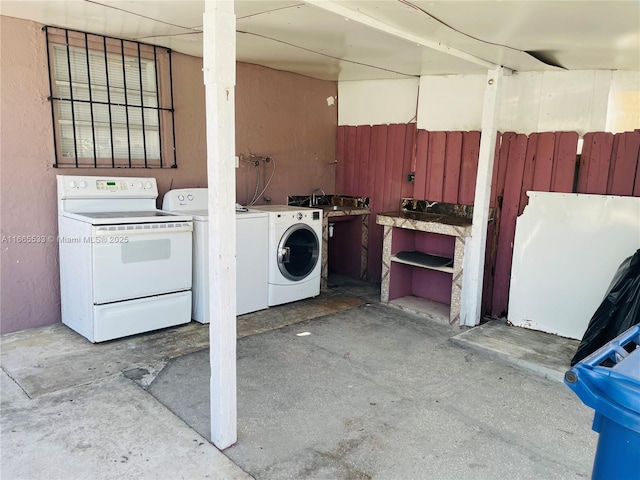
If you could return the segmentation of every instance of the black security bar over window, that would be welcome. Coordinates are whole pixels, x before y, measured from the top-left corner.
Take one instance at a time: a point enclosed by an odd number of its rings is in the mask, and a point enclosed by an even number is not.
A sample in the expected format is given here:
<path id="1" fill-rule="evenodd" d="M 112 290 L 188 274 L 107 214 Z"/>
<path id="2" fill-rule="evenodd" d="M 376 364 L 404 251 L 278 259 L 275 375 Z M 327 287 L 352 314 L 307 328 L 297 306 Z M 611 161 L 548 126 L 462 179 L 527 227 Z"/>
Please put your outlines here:
<path id="1" fill-rule="evenodd" d="M 55 167 L 100 167 L 125 168 L 146 167 L 150 168 L 177 167 L 175 136 L 171 50 L 137 42 L 53 27 L 45 26 L 47 45 L 51 107 L 54 135 Z"/>

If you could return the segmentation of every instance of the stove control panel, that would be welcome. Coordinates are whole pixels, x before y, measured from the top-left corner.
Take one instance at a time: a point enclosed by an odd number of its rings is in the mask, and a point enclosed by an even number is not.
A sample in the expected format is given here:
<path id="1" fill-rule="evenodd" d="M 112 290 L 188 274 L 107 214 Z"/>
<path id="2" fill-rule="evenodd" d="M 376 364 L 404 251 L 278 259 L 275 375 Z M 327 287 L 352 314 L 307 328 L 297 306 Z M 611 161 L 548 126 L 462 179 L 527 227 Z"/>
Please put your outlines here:
<path id="1" fill-rule="evenodd" d="M 152 178 L 126 177 L 115 177 L 111 178 L 107 177 L 85 176 L 57 175 L 59 198 L 156 198 L 158 194 L 156 179 Z"/>
<path id="2" fill-rule="evenodd" d="M 127 190 L 128 188 L 127 182 L 123 180 L 96 180 L 96 188 L 99 190 Z M 142 183 L 139 183 L 138 188 L 142 187 Z"/>

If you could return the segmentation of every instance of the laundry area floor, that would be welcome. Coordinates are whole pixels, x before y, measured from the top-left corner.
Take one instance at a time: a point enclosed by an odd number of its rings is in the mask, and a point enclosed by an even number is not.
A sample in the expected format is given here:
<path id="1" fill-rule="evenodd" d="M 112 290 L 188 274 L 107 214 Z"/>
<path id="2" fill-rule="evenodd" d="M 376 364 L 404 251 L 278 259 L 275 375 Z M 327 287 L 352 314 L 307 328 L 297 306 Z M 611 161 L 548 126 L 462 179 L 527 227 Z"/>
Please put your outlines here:
<path id="1" fill-rule="evenodd" d="M 593 413 L 560 381 L 578 342 L 510 326 L 495 320 L 473 329 L 461 329 L 432 318 L 416 315 L 379 303 L 379 285 L 331 276 L 328 290 L 318 297 L 238 317 L 238 442 L 222 453 L 209 443 L 209 371 L 208 326 L 196 323 L 95 345 L 60 324 L 6 335 L 1 338 L 1 479 L 105 479 L 109 478 L 190 479 L 497 479 L 589 479 L 598 435 L 590 430 Z"/>

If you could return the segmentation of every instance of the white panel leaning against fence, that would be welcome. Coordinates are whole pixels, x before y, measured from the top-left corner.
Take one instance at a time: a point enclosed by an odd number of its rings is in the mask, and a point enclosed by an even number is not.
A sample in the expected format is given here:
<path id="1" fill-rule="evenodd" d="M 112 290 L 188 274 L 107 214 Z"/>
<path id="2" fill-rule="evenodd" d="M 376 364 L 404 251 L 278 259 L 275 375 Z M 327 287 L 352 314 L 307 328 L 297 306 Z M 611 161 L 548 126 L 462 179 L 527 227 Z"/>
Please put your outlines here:
<path id="1" fill-rule="evenodd" d="M 514 325 L 578 339 L 582 337 L 593 314 L 600 304 L 619 265 L 640 247 L 640 198 L 616 196 L 541 192 L 527 192 L 529 203 L 517 221 L 514 243 L 508 315 L 509 321 Z"/>

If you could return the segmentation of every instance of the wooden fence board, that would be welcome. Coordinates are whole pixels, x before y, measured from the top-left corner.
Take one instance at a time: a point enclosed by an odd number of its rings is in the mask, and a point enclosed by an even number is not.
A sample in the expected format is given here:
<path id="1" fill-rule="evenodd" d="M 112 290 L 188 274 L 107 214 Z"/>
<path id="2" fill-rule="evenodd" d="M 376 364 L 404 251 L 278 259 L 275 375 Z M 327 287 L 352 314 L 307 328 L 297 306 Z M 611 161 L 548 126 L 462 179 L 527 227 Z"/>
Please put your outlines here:
<path id="1" fill-rule="evenodd" d="M 356 152 L 357 144 L 356 139 L 357 131 L 357 127 L 352 126 L 348 126 L 346 134 L 346 153 L 347 163 L 345 185 L 345 193 L 351 195 L 355 190 L 356 185 L 355 178 L 357 161 L 356 160 Z"/>
<path id="2" fill-rule="evenodd" d="M 500 210 L 500 204 L 503 198 L 510 142 L 516 137 L 516 134 L 512 132 L 507 132 L 497 138 L 496 154 L 494 162 L 494 169 L 492 181 L 492 192 L 490 200 L 490 206 Z"/>
<path id="3" fill-rule="evenodd" d="M 614 134 L 611 154 L 610 159 L 606 190 L 607 194 L 611 190 L 613 182 L 614 173 L 616 166 L 618 155 L 618 149 L 621 139 L 623 143 L 622 148 L 624 151 L 624 136 L 620 134 Z"/>
<path id="4" fill-rule="evenodd" d="M 402 171 L 402 163 L 404 156 L 404 142 L 405 126 L 397 124 L 389 125 L 387 133 L 387 153 L 385 173 L 384 199 L 382 208 L 386 211 L 391 211 L 398 210 L 400 206 L 399 197 L 400 199 L 400 184 L 398 170 Z"/>
<path id="5" fill-rule="evenodd" d="M 371 130 L 371 126 L 358 126 L 356 138 L 357 145 L 356 156 L 358 166 L 357 169 L 358 174 L 355 179 L 356 188 L 353 194 L 360 196 L 368 196 L 367 191 L 368 191 L 367 186 L 369 182 L 370 170 L 369 166 L 370 152 Z"/>
<path id="6" fill-rule="evenodd" d="M 543 191 L 547 192 L 550 190 L 552 173 L 553 171 L 553 163 L 555 148 L 555 134 L 546 132 L 540 134 L 538 140 L 533 182 L 532 190 L 537 191 Z"/>
<path id="7" fill-rule="evenodd" d="M 371 149 L 370 153 L 375 163 L 375 177 L 374 188 L 370 195 L 370 209 L 371 211 L 369 225 L 369 249 L 368 274 L 370 279 L 380 281 L 381 276 L 382 242 L 382 226 L 376 224 L 376 214 L 382 212 L 384 198 L 385 172 L 385 165 L 387 146 L 387 141 L 388 127 L 385 125 L 375 125 L 372 130 Z"/>
<path id="8" fill-rule="evenodd" d="M 377 140 L 376 127 L 369 127 L 369 140 L 368 153 L 366 182 L 363 189 L 364 195 L 370 197 L 370 205 L 374 195 L 376 182 L 376 174 L 377 162 L 378 160 L 375 153 Z"/>
<path id="9" fill-rule="evenodd" d="M 487 241 L 485 255 L 485 281 L 483 285 L 483 304 L 487 309 L 486 311 L 494 313 L 492 306 L 495 276 L 495 264 L 498 247 L 498 237 L 500 230 L 500 224 L 502 197 L 504 192 L 504 186 L 510 141 L 515 138 L 515 133 L 507 132 L 497 136 L 496 141 L 493 172 L 492 177 L 492 188 L 490 200 L 490 206 L 494 208 L 494 219 L 489 226 L 487 234 Z"/>
<path id="10" fill-rule="evenodd" d="M 511 267 L 513 242 L 516 219 L 519 207 L 523 173 L 527 146 L 527 135 L 517 135 L 509 144 L 509 162 L 507 167 L 501 213 L 500 226 L 494 278 L 494 287 L 492 303 L 492 310 L 499 313 L 506 312 L 508 305 L 508 296 Z"/>
<path id="11" fill-rule="evenodd" d="M 426 199 L 425 195 L 426 193 L 427 167 L 427 155 L 429 140 L 429 132 L 424 130 L 420 130 L 417 135 L 416 156 L 415 176 L 413 197 L 417 199 Z"/>
<path id="12" fill-rule="evenodd" d="M 457 203 L 459 189 L 463 136 L 462 132 L 448 132 L 446 138 L 446 149 L 444 171 L 444 177 L 442 201 L 449 203 Z"/>
<path id="13" fill-rule="evenodd" d="M 406 124 L 394 124 L 389 126 L 389 130 L 394 132 L 392 136 L 393 140 L 391 157 L 387 158 L 387 162 L 391 159 L 391 175 L 387 177 L 387 182 L 391 184 L 388 196 L 385 199 L 385 210 L 394 211 L 400 210 L 401 205 L 400 202 L 402 183 L 402 176 L 404 165 L 406 130 Z"/>
<path id="14" fill-rule="evenodd" d="M 337 161 L 336 168 L 336 192 L 346 191 L 345 183 L 346 177 L 346 166 L 347 160 L 345 151 L 346 149 L 346 127 L 339 127 L 337 131 L 336 160 Z"/>
<path id="15" fill-rule="evenodd" d="M 552 178 L 551 191 L 558 192 L 571 193 L 573 190 L 576 168 L 577 146 L 579 135 L 575 132 L 556 132 L 555 153 L 554 170 Z"/>
<path id="16" fill-rule="evenodd" d="M 446 149 L 446 132 L 430 132 L 428 155 L 428 163 L 427 182 L 426 199 L 432 201 L 437 201 L 439 202 L 443 200 L 443 185 L 445 161 Z"/>
<path id="17" fill-rule="evenodd" d="M 609 175 L 609 181 L 607 193 L 613 195 L 633 195 L 634 179 L 637 183 L 636 174 L 636 170 L 638 166 L 640 147 L 640 132 L 626 132 L 615 135 L 617 142 L 617 148 L 612 159 L 612 164 L 613 169 Z"/>
<path id="18" fill-rule="evenodd" d="M 475 197 L 475 187 L 477 175 L 480 139 L 480 132 L 477 131 L 463 132 L 462 158 L 461 162 L 460 177 L 458 197 L 458 203 L 466 205 L 473 205 Z"/>
<path id="19" fill-rule="evenodd" d="M 640 152 L 637 161 L 635 179 L 634 185 L 633 196 L 640 196 Z M 640 130 L 636 130 L 636 132 L 640 132 Z"/>
<path id="20" fill-rule="evenodd" d="M 415 123 L 412 123 L 407 125 L 405 136 L 404 156 L 401 183 L 401 198 L 413 198 L 414 184 L 408 181 L 408 174 L 415 171 L 415 157 L 416 135 L 416 131 L 417 127 Z"/>
<path id="21" fill-rule="evenodd" d="M 533 190 L 534 176 L 536 165 L 540 134 L 534 133 L 529 136 L 525 158 L 525 162 L 523 170 L 523 175 L 518 215 L 522 214 L 525 207 L 528 203 L 527 191 Z"/>
<path id="22" fill-rule="evenodd" d="M 578 173 L 578 179 L 576 189 L 576 193 L 587 193 L 587 182 L 589 174 L 589 170 L 591 162 L 591 158 L 593 147 L 595 133 L 590 132 L 584 135 L 583 140 L 582 153 L 581 151 Z"/>
<path id="23" fill-rule="evenodd" d="M 609 166 L 611 158 L 611 154 L 613 143 L 613 134 L 606 132 L 597 132 L 594 136 L 594 140 L 592 146 L 590 162 L 585 193 L 596 194 L 606 194 L 608 180 Z"/>

